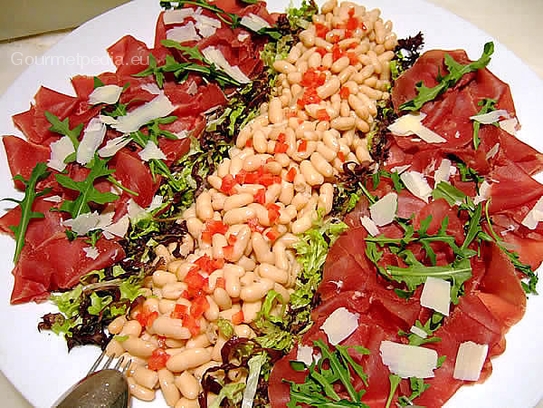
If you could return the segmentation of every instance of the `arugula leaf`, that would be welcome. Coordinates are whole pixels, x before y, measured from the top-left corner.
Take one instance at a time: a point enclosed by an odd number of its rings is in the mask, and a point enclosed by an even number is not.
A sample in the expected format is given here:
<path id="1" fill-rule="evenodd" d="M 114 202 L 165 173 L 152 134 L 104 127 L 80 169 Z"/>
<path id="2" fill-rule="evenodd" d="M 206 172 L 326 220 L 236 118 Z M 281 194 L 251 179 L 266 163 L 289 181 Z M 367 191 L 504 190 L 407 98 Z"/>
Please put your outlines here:
<path id="1" fill-rule="evenodd" d="M 85 180 L 81 181 L 76 181 L 65 175 L 56 173 L 55 177 L 59 184 L 69 189 L 79 192 L 78 197 L 74 200 L 64 200 L 59 210 L 68 212 L 74 219 L 79 215 L 85 213 L 90 212 L 90 208 L 89 203 L 104 204 L 112 202 L 119 198 L 116 194 L 109 192 L 100 192 L 94 186 L 95 181 L 101 177 L 107 177 L 115 172 L 107 167 L 107 161 L 96 156 L 88 165 L 90 168 L 90 172 Z"/>
<path id="2" fill-rule="evenodd" d="M 294 408 L 304 404 L 317 408 L 354 407 L 364 408 L 369 406 L 360 401 L 366 390 L 357 392 L 354 388 L 351 378 L 352 374 L 351 370 L 362 379 L 366 385 L 367 376 L 360 365 L 355 362 L 348 352 L 349 347 L 336 346 L 333 352 L 323 340 L 319 339 L 314 341 L 315 346 L 318 347 L 322 356 L 317 363 L 313 363 L 310 367 L 306 367 L 304 363 L 296 362 L 291 362 L 294 369 L 303 370 L 307 369 L 308 373 L 303 384 L 287 381 L 290 385 L 290 400 L 286 407 Z M 344 388 L 349 396 L 349 399 L 341 399 L 335 389 L 339 386 Z M 370 351 L 363 347 L 355 347 L 355 351 L 368 355 Z"/>
<path id="3" fill-rule="evenodd" d="M 50 174 L 45 163 L 39 161 L 34 168 L 29 179 L 25 180 L 20 174 L 16 176 L 12 179 L 22 182 L 25 187 L 24 196 L 22 200 L 7 198 L 2 200 L 11 201 L 17 203 L 21 209 L 21 213 L 20 220 L 18 225 L 9 227 L 14 233 L 16 242 L 16 246 L 13 259 L 15 264 L 18 260 L 25 243 L 26 232 L 31 220 L 44 218 L 44 213 L 32 211 L 32 207 L 35 199 L 49 193 L 51 188 L 47 188 L 41 191 L 36 190 L 38 182 L 47 178 Z"/>
<path id="4" fill-rule="evenodd" d="M 449 72 L 443 77 L 438 77 L 439 84 L 431 88 L 427 87 L 421 82 L 416 85 L 417 95 L 414 99 L 405 102 L 399 106 L 399 110 L 412 111 L 418 111 L 425 103 L 433 100 L 450 88 L 454 86 L 465 74 L 479 70 L 486 67 L 490 61 L 492 55 L 494 51 L 494 46 L 493 42 L 489 42 L 484 45 L 483 53 L 479 59 L 466 65 L 463 65 L 455 61 L 449 54 L 445 54 L 445 64 Z"/>
<path id="5" fill-rule="evenodd" d="M 47 119 L 52 126 L 48 129 L 51 131 L 66 136 L 71 140 L 76 151 L 79 145 L 79 136 L 84 126 L 82 123 L 72 129 L 70 128 L 69 119 L 70 118 L 66 118 L 62 121 L 55 115 L 49 112 L 50 111 L 45 111 L 45 115 Z"/>
<path id="6" fill-rule="evenodd" d="M 419 262 L 413 259 L 409 259 L 408 263 L 410 263 L 409 267 L 386 266 L 386 276 L 398 282 L 406 284 L 409 290 L 415 290 L 416 287 L 424 283 L 428 277 L 433 277 L 452 281 L 451 290 L 451 300 L 454 304 L 458 304 L 458 299 L 463 283 L 472 277 L 472 271 L 471 264 L 469 259 L 462 259 L 451 264 L 442 266 L 426 266 Z"/>
<path id="7" fill-rule="evenodd" d="M 432 335 L 439 328 L 440 328 L 443 322 L 444 317 L 445 316 L 437 312 L 434 312 L 424 325 L 418 319 L 415 323 L 414 326 L 426 332 L 427 336 L 426 338 L 423 338 L 414 333 L 401 330 L 397 333 L 401 336 L 404 336 L 408 338 L 410 345 L 418 346 L 429 343 L 440 342 L 442 338 L 438 337 Z"/>
<path id="8" fill-rule="evenodd" d="M 478 115 L 486 114 L 491 111 L 495 110 L 495 105 L 497 102 L 496 100 L 492 99 L 485 98 L 477 104 L 482 107 L 477 114 Z M 480 144 L 479 132 L 481 123 L 474 119 L 473 126 L 473 141 L 474 149 L 477 150 Z"/>

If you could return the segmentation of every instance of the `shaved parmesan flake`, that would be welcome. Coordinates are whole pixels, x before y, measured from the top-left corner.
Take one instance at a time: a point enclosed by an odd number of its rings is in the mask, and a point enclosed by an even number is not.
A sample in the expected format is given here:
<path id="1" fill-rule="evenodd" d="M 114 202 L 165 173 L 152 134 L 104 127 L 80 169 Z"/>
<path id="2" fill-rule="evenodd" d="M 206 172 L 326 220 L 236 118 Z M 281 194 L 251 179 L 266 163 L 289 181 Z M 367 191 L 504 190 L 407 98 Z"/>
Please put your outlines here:
<path id="1" fill-rule="evenodd" d="M 97 248 L 95 247 L 86 247 L 82 250 L 86 253 L 86 257 L 87 257 L 94 260 L 99 256 L 99 252 Z"/>
<path id="2" fill-rule="evenodd" d="M 511 118 L 509 119 L 505 119 L 498 122 L 501 129 L 514 136 L 516 136 L 517 131 L 518 127 L 518 120 L 515 118 Z"/>
<path id="3" fill-rule="evenodd" d="M 163 20 L 165 25 L 178 24 L 182 24 L 187 17 L 191 16 L 195 13 L 194 9 L 190 8 L 183 8 L 179 9 L 166 10 L 163 14 Z"/>
<path id="4" fill-rule="evenodd" d="M 397 343 L 385 340 L 381 342 L 380 348 L 380 352 L 383 363 L 388 366 L 391 372 L 403 378 L 415 377 L 418 378 L 425 378 L 434 377 L 433 370 L 437 368 L 438 355 L 436 351 L 431 349 L 422 347 Z"/>
<path id="5" fill-rule="evenodd" d="M 100 215 L 96 211 L 92 212 L 81 214 L 74 219 L 68 219 L 63 221 L 63 225 L 71 228 L 73 232 L 80 236 L 85 235 L 92 230 L 97 229 L 100 222 Z"/>
<path id="6" fill-rule="evenodd" d="M 196 82 L 192 81 L 188 87 L 186 92 L 190 95 L 194 95 L 196 94 L 198 90 L 198 84 L 197 86 Z"/>
<path id="7" fill-rule="evenodd" d="M 118 221 L 107 226 L 103 230 L 103 234 L 106 239 L 112 239 L 116 237 L 120 237 L 123 238 L 126 234 L 128 230 L 130 222 L 127 214 Z"/>
<path id="8" fill-rule="evenodd" d="M 143 125 L 154 119 L 161 118 L 167 116 L 175 110 L 176 108 L 164 94 L 157 95 L 157 97 L 141 106 L 129 112 L 124 116 L 119 116 L 112 125 L 114 129 L 122 133 L 129 133 L 137 131 Z"/>
<path id="9" fill-rule="evenodd" d="M 443 159 L 440 164 L 434 175 L 434 188 L 441 182 L 448 182 L 451 174 L 451 161 L 448 159 Z"/>
<path id="10" fill-rule="evenodd" d="M 146 91 L 152 94 L 158 95 L 162 93 L 163 92 L 158 86 L 155 82 L 150 83 L 142 84 L 141 89 Z"/>
<path id="11" fill-rule="evenodd" d="M 76 151 L 73 144 L 69 137 L 65 136 L 67 137 L 62 137 L 58 140 L 50 144 L 51 154 L 47 164 L 49 167 L 60 172 L 62 172 L 66 167 L 65 159 Z"/>
<path id="12" fill-rule="evenodd" d="M 116 138 L 115 138 L 108 141 L 105 146 L 98 150 L 99 157 L 111 157 L 113 156 L 124 147 L 131 142 L 130 137 L 126 136 L 121 136 Z"/>
<path id="13" fill-rule="evenodd" d="M 427 116 L 423 113 L 410 113 L 400 117 L 387 128 L 394 134 L 398 136 L 409 136 L 415 134 L 427 143 L 443 143 L 447 140 L 422 124 L 422 120 Z"/>
<path id="14" fill-rule="evenodd" d="M 89 104 L 94 105 L 101 103 L 110 104 L 114 104 L 118 101 L 123 90 L 123 88 L 119 86 L 115 85 L 104 85 L 94 89 L 92 93 L 89 96 Z"/>
<path id="15" fill-rule="evenodd" d="M 415 171 L 406 171 L 400 175 L 400 179 L 405 185 L 408 190 L 414 195 L 424 201 L 427 202 L 432 193 L 432 190 L 423 174 Z"/>
<path id="16" fill-rule="evenodd" d="M 251 82 L 250 78 L 245 75 L 238 66 L 232 66 L 226 59 L 220 50 L 213 46 L 209 46 L 202 50 L 202 54 L 204 55 L 205 59 L 214 64 L 224 71 L 235 80 L 242 84 Z"/>
<path id="17" fill-rule="evenodd" d="M 415 334 L 421 338 L 425 339 L 428 336 L 426 332 L 420 328 L 416 326 L 412 326 L 410 329 L 410 332 L 414 334 Z"/>
<path id="18" fill-rule="evenodd" d="M 380 232 L 377 226 L 373 220 L 367 216 L 360 217 L 360 219 L 361 225 L 365 227 L 367 231 L 370 235 L 375 236 L 379 235 Z"/>
<path id="19" fill-rule="evenodd" d="M 182 26 L 175 27 L 166 31 L 166 38 L 181 43 L 192 41 L 198 41 L 202 38 L 196 31 L 195 26 L 193 22 L 189 21 L 188 23 Z"/>
<path id="20" fill-rule="evenodd" d="M 142 150 L 138 153 L 142 160 L 147 162 L 148 161 L 153 159 L 162 160 L 166 159 L 166 156 L 154 142 L 150 141 L 148 141 L 148 142 L 143 150 Z"/>
<path id="21" fill-rule="evenodd" d="M 242 25 L 248 28 L 252 31 L 257 32 L 262 29 L 265 28 L 270 28 L 270 24 L 265 20 L 259 16 L 252 13 L 250 13 L 247 15 L 242 17 L 241 21 L 241 25 Z"/>
<path id="22" fill-rule="evenodd" d="M 488 160 L 492 158 L 498 153 L 500 146 L 499 142 L 498 141 L 487 153 L 485 157 L 487 161 Z"/>
<path id="23" fill-rule="evenodd" d="M 490 196 L 491 186 L 492 185 L 485 180 L 484 180 L 479 187 L 479 191 L 477 195 L 474 198 L 474 204 L 476 205 L 487 200 Z"/>
<path id="24" fill-rule="evenodd" d="M 106 133 L 106 126 L 99 118 L 92 118 L 84 130 L 83 137 L 78 147 L 76 158 L 77 162 L 84 165 L 90 162 L 94 157 L 96 151 L 103 141 Z"/>
<path id="25" fill-rule="evenodd" d="M 534 206 L 528 213 L 522 221 L 521 224 L 532 230 L 536 228 L 539 222 L 543 221 L 543 197 L 541 197 Z"/>
<path id="26" fill-rule="evenodd" d="M 55 203 L 61 203 L 63 200 L 61 196 L 57 195 L 52 195 L 54 196 L 50 196 L 43 198 L 43 202 L 44 201 Z"/>
<path id="27" fill-rule="evenodd" d="M 203 38 L 207 38 L 215 34 L 216 30 L 221 27 L 221 21 L 204 15 L 196 15 L 192 17 L 196 20 L 195 26 L 199 33 Z"/>
<path id="28" fill-rule="evenodd" d="M 476 115 L 470 117 L 470 119 L 478 122 L 482 124 L 492 124 L 498 122 L 502 117 L 507 119 L 511 118 L 510 117 L 509 113 L 505 110 L 495 110 L 484 114 Z"/>
<path id="29" fill-rule="evenodd" d="M 391 172 L 395 172 L 399 174 L 400 174 L 409 169 L 412 166 L 409 164 L 405 165 L 392 168 L 391 171 Z"/>
<path id="30" fill-rule="evenodd" d="M 239 42 L 243 42 L 247 39 L 250 38 L 250 34 L 246 33 L 239 33 L 237 38 Z"/>
<path id="31" fill-rule="evenodd" d="M 298 361 L 303 362 L 306 366 L 310 366 L 313 362 L 313 347 L 309 346 L 301 345 L 298 346 L 296 361 Z"/>
<path id="32" fill-rule="evenodd" d="M 116 123 L 116 119 L 114 117 L 106 115 L 99 115 L 98 117 L 101 122 L 107 125 L 112 125 Z"/>
<path id="33" fill-rule="evenodd" d="M 454 369 L 453 378 L 466 381 L 476 381 L 479 379 L 481 371 L 487 356 L 488 350 L 488 344 L 480 345 L 471 341 L 468 341 L 460 344 L 456 358 L 455 368 Z"/>
<path id="34" fill-rule="evenodd" d="M 390 224 L 394 219 L 396 215 L 398 201 L 397 198 L 397 194 L 394 192 L 390 192 L 369 207 L 371 218 L 378 227 Z"/>
<path id="35" fill-rule="evenodd" d="M 330 314 L 321 326 L 321 328 L 326 334 L 330 344 L 335 346 L 348 337 L 358 328 L 358 319 L 359 315 L 350 312 L 344 307 L 340 307 Z"/>
<path id="36" fill-rule="evenodd" d="M 425 307 L 430 308 L 446 316 L 450 315 L 449 314 L 451 298 L 450 294 L 451 286 L 449 281 L 443 279 L 432 277 L 428 277 L 425 281 L 420 299 L 420 304 Z"/>

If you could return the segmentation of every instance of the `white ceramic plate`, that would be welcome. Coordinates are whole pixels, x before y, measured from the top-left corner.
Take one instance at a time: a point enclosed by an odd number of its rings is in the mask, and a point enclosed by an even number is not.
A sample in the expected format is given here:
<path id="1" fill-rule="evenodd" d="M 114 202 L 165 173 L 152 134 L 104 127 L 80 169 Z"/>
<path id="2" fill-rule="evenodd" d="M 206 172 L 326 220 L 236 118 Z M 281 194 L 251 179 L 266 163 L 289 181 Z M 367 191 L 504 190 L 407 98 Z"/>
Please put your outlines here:
<path id="1" fill-rule="evenodd" d="M 54 310 L 50 304 L 30 304 L 11 306 L 9 302 L 13 282 L 11 261 L 15 243 L 8 236 L 0 236 L 0 270 L 5 276 L 0 289 L 0 368 L 25 397 L 36 407 L 48 407 L 70 386 L 85 374 L 99 352 L 94 347 L 76 348 L 68 355 L 64 340 L 50 333 L 39 333 L 36 329 L 40 316 Z M 130 34 L 152 46 L 156 20 L 159 10 L 158 1 L 138 0 L 122 6 L 91 21 L 70 34 L 47 53 L 45 58 L 39 59 L 11 86 L 0 100 L 0 134 L 21 134 L 14 127 L 10 118 L 14 114 L 27 110 L 39 86 L 43 85 L 62 92 L 73 94 L 68 78 L 77 74 L 95 75 L 113 68 L 105 49 L 124 35 Z M 525 318 L 507 334 L 507 351 L 493 361 L 494 373 L 483 385 L 463 387 L 445 407 L 467 407 L 490 408 L 534 407 L 543 395 L 543 352 L 538 346 L 543 334 L 543 296 L 530 298 Z M 479 58 L 484 43 L 492 39 L 488 35 L 456 16 L 442 9 L 419 0 L 363 0 L 364 4 L 370 8 L 379 7 L 385 19 L 392 20 L 399 38 L 415 34 L 421 29 L 425 35 L 426 48 L 465 49 L 473 59 Z M 494 73 L 511 85 L 519 117 L 523 127 L 519 137 L 543 151 L 543 140 L 540 136 L 543 82 L 513 54 L 495 41 L 496 51 L 490 66 Z M 0 151 L 0 197 L 12 197 L 16 194 L 12 187 L 3 147 Z M 284 11 L 289 2 L 285 0 L 269 1 L 271 10 Z M 135 406 L 165 406 L 163 400 L 146 405 L 136 401 Z M 543 294 L 543 284 L 538 288 Z"/>

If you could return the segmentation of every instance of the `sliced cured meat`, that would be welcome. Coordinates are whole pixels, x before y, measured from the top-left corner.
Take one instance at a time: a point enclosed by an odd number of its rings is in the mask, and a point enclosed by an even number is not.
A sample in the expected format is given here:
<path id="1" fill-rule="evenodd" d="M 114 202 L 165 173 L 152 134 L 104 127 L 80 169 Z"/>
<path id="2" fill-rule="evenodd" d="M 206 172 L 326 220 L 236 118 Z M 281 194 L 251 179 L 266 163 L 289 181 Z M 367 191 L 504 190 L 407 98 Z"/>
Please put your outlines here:
<path id="1" fill-rule="evenodd" d="M 58 138 L 60 136 L 48 130 L 51 126 L 45 115 L 46 111 L 56 115 L 61 120 L 65 119 L 73 112 L 78 101 L 77 98 L 67 95 L 58 92 L 42 86 L 38 91 L 34 97 L 36 105 L 32 105 L 28 111 L 13 116 L 13 120 L 15 124 L 31 142 L 38 144 L 47 145 Z"/>
<path id="2" fill-rule="evenodd" d="M 34 201 L 32 208 L 33 212 L 38 212 L 44 214 L 44 218 L 35 218 L 30 221 L 25 236 L 25 245 L 35 248 L 45 241 L 52 235 L 62 232 L 66 229 L 61 224 L 62 217 L 61 212 L 57 211 L 54 204 L 41 197 Z M 21 208 L 18 206 L 5 213 L 0 219 L 0 231 L 13 235 L 13 233 L 10 227 L 19 225 L 21 214 Z"/>
<path id="3" fill-rule="evenodd" d="M 149 206 L 156 191 L 159 182 L 158 177 L 155 181 L 149 169 L 136 154 L 129 153 L 123 150 L 116 154 L 110 163 L 110 168 L 115 169 L 114 177 L 118 181 L 125 187 L 139 194 L 133 197 L 137 204 L 144 208 Z"/>
<path id="4" fill-rule="evenodd" d="M 486 272 L 480 283 L 480 292 L 478 295 L 481 300 L 494 316 L 499 321 L 504 323 L 506 330 L 519 321 L 523 317 L 526 307 L 526 294 L 523 289 L 518 278 L 514 267 L 508 257 L 504 253 L 496 244 L 490 243 L 483 248 L 483 255 L 486 265 Z"/>
<path id="5" fill-rule="evenodd" d="M 481 382 L 490 375 L 492 367 L 489 358 L 498 354 L 503 350 L 502 346 L 503 334 L 502 330 L 503 326 L 486 307 L 479 297 L 473 294 L 466 294 L 454 310 L 443 326 L 435 332 L 435 336 L 440 337 L 440 342 L 427 344 L 427 347 L 435 349 L 440 356 L 447 356 L 441 367 L 435 370 L 435 377 L 424 380 L 431 385 L 416 401 L 417 405 L 437 408 L 442 406 L 457 390 L 465 382 L 453 379 L 454 366 L 459 345 L 464 342 L 472 341 L 478 344 L 489 344 L 489 355 L 483 369 L 480 380 Z"/>
<path id="6" fill-rule="evenodd" d="M 412 99 L 417 95 L 416 84 L 421 82 L 428 87 L 432 87 L 438 84 L 437 78 L 444 75 L 448 72 L 444 63 L 444 54 L 447 53 L 459 63 L 465 64 L 470 62 L 469 58 L 464 50 L 453 50 L 449 51 L 437 50 L 431 50 L 426 52 L 418 58 L 416 62 L 409 70 L 405 72 L 395 81 L 393 91 L 391 96 L 393 104 L 396 110 L 402 104 Z"/>
<path id="7" fill-rule="evenodd" d="M 494 181 L 491 186 L 492 202 L 491 200 L 489 210 L 491 213 L 500 212 L 509 209 L 518 208 L 543 196 L 543 185 L 538 182 L 525 172 L 520 166 L 513 162 L 509 162 L 501 166 L 496 166 L 490 174 L 491 179 Z"/>
<path id="8" fill-rule="evenodd" d="M 33 301 L 42 301 L 46 299 L 51 291 L 71 288 L 77 284 L 81 276 L 89 272 L 107 267 L 123 259 L 125 255 L 121 246 L 116 242 L 101 238 L 95 245 L 100 255 L 95 259 L 88 257 L 83 249 L 89 247 L 85 238 L 79 238 L 70 242 L 63 232 L 54 235 L 35 248 L 30 247 L 24 248 L 20 259 L 13 271 L 15 282 L 11 297 L 11 303 L 15 304 Z"/>
<path id="9" fill-rule="evenodd" d="M 33 170 L 37 163 L 41 162 L 46 163 L 50 157 L 50 151 L 48 147 L 43 146 L 31 143 L 21 138 L 14 136 L 3 136 L 2 141 L 4 145 L 9 166 L 12 176 L 21 175 L 25 180 L 29 179 Z M 21 181 L 15 180 L 15 187 L 20 190 L 24 190 L 25 186 Z"/>
<path id="10" fill-rule="evenodd" d="M 167 51 L 163 48 L 157 48 L 150 50 L 144 42 L 138 40 L 130 35 L 123 37 L 118 41 L 107 49 L 113 63 L 117 68 L 116 74 L 123 76 L 129 76 L 140 72 L 146 69 L 149 65 L 151 53 L 156 59 L 159 66 L 164 62 Z"/>

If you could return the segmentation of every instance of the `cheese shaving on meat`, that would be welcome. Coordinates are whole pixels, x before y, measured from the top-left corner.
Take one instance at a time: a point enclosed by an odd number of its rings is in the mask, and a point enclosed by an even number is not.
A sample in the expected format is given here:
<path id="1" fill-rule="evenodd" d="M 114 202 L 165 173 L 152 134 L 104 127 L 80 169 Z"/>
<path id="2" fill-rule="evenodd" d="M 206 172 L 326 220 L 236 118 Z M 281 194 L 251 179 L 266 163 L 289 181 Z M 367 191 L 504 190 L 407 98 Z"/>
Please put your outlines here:
<path id="1" fill-rule="evenodd" d="M 116 85 L 104 85 L 94 89 L 92 93 L 89 96 L 89 104 L 94 105 L 101 103 L 109 104 L 113 104 L 117 103 L 124 88 Z"/>
<path id="2" fill-rule="evenodd" d="M 369 207 L 371 218 L 374 222 L 376 226 L 381 227 L 390 224 L 394 219 L 396 215 L 398 201 L 397 199 L 398 197 L 396 193 L 390 192 Z"/>
<path id="3" fill-rule="evenodd" d="M 514 136 L 516 136 L 517 131 L 518 127 L 518 120 L 515 118 L 511 118 L 509 119 L 505 119 L 498 122 L 501 129 Z"/>
<path id="4" fill-rule="evenodd" d="M 74 146 L 70 138 L 66 137 L 61 137 L 60 139 L 50 144 L 51 153 L 50 158 L 48 161 L 47 166 L 57 171 L 62 172 L 66 167 L 66 163 L 64 162 L 67 157 L 75 152 Z"/>
<path id="5" fill-rule="evenodd" d="M 466 381 L 478 381 L 488 352 L 488 345 L 486 344 L 481 345 L 471 341 L 460 343 L 457 355 L 453 374 L 453 378 Z"/>
<path id="6" fill-rule="evenodd" d="M 367 216 L 360 217 L 360 219 L 361 224 L 365 227 L 365 228 L 370 235 L 375 236 L 379 235 L 380 232 L 377 226 L 373 220 Z"/>
<path id="7" fill-rule="evenodd" d="M 543 221 L 543 197 L 541 197 L 534 206 L 528 213 L 522 221 L 521 223 L 529 229 L 534 230 L 537 226 L 539 222 Z"/>
<path id="8" fill-rule="evenodd" d="M 436 351 L 431 349 L 422 347 L 397 343 L 385 340 L 381 342 L 380 348 L 380 352 L 383 363 L 388 366 L 391 372 L 403 378 L 415 377 L 420 378 L 425 378 L 434 377 L 434 371 L 437 367 L 438 355 Z"/>
<path id="9" fill-rule="evenodd" d="M 331 345 L 337 345 L 351 335 L 358 327 L 358 319 L 359 315 L 350 312 L 344 307 L 340 307 L 330 314 L 321 326 L 321 328 L 326 334 Z"/>
<path id="10" fill-rule="evenodd" d="M 428 143 L 443 143 L 447 140 L 422 124 L 422 120 L 427 116 L 423 113 L 411 113 L 402 116 L 387 127 L 394 135 L 401 136 L 409 136 L 414 134 L 421 138 L 424 141 Z"/>
<path id="11" fill-rule="evenodd" d="M 165 25 L 182 24 L 186 18 L 191 16 L 201 11 L 200 7 L 195 11 L 194 9 L 186 7 L 188 8 L 175 9 L 169 10 L 164 11 L 163 16 L 163 20 Z"/>
<path id="12" fill-rule="evenodd" d="M 98 155 L 101 157 L 111 157 L 113 156 L 124 147 L 131 142 L 130 137 L 126 136 L 121 136 L 116 138 L 115 138 L 108 141 L 105 146 L 98 150 Z"/>
<path id="13" fill-rule="evenodd" d="M 207 38 L 215 34 L 216 30 L 221 27 L 221 21 L 204 15 L 196 15 L 192 17 L 196 20 L 195 26 L 199 33 L 203 38 Z"/>
<path id="14" fill-rule="evenodd" d="M 188 22 L 187 24 L 167 30 L 166 35 L 167 39 L 175 41 L 182 43 L 190 41 L 198 41 L 202 38 L 196 31 L 195 26 L 193 22 Z"/>
<path id="15" fill-rule="evenodd" d="M 245 26 L 246 27 L 255 32 L 257 32 L 262 29 L 265 28 L 270 28 L 270 24 L 265 20 L 259 16 L 256 15 L 252 13 L 250 13 L 247 15 L 242 17 L 241 21 L 241 25 Z"/>
<path id="16" fill-rule="evenodd" d="M 116 130 L 122 133 L 129 133 L 137 131 L 140 127 L 154 119 L 161 118 L 167 116 L 175 110 L 176 108 L 171 102 L 166 95 L 160 93 L 157 97 L 141 106 L 138 107 L 132 111 L 128 112 L 126 116 L 120 116 L 110 125 Z"/>
<path id="17" fill-rule="evenodd" d="M 207 60 L 212 63 L 216 65 L 230 76 L 235 80 L 242 84 L 251 82 L 250 78 L 245 75 L 238 66 L 232 66 L 226 59 L 220 50 L 213 46 L 209 46 L 202 50 L 202 53 Z"/>
<path id="18" fill-rule="evenodd" d="M 478 122 L 482 124 L 492 124 L 497 122 L 502 118 L 508 119 L 511 117 L 507 111 L 505 110 L 495 110 L 490 112 L 483 114 L 471 116 L 470 119 Z"/>
<path id="19" fill-rule="evenodd" d="M 148 142 L 143 150 L 141 150 L 138 154 L 141 158 L 142 160 L 147 162 L 148 161 L 153 159 L 162 160 L 166 159 L 166 156 L 154 142 L 150 141 L 148 141 Z"/>
<path id="20" fill-rule="evenodd" d="M 90 162 L 94 157 L 96 151 L 103 141 L 106 133 L 106 126 L 99 118 L 93 118 L 86 127 L 81 141 L 78 147 L 76 158 L 77 162 L 84 165 Z"/>
<path id="21" fill-rule="evenodd" d="M 87 247 L 83 248 L 84 253 L 85 251 L 86 257 L 87 257 L 94 260 L 98 258 L 99 254 L 99 252 L 97 248 L 95 247 Z"/>
<path id="22" fill-rule="evenodd" d="M 427 181 L 425 177 L 421 173 L 414 171 L 406 171 L 400 175 L 400 178 L 405 185 L 408 190 L 414 195 L 424 201 L 428 203 L 429 198 L 432 194 L 432 190 Z"/>

